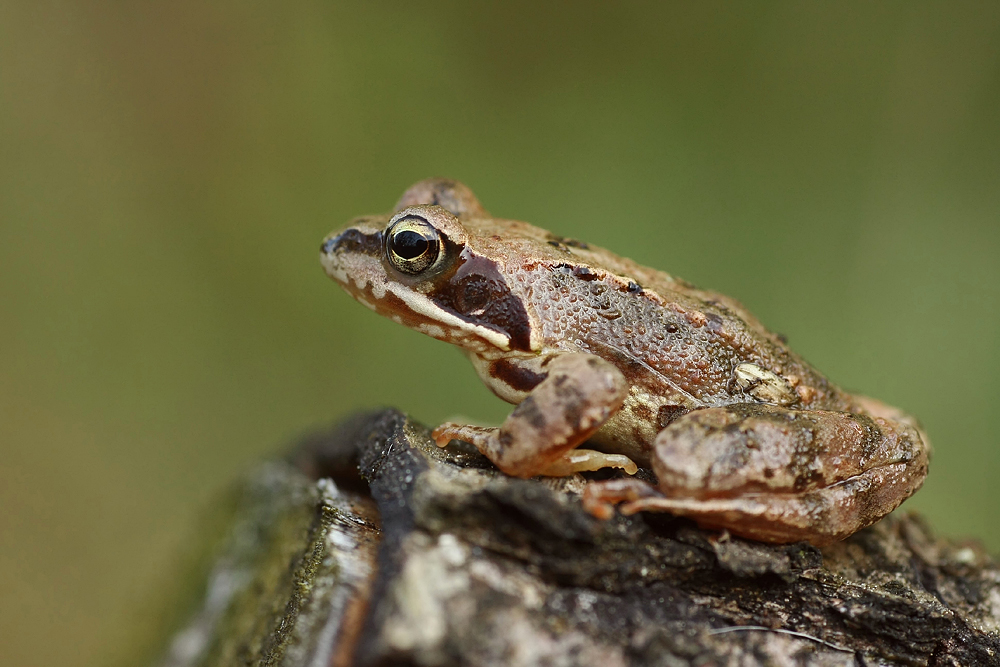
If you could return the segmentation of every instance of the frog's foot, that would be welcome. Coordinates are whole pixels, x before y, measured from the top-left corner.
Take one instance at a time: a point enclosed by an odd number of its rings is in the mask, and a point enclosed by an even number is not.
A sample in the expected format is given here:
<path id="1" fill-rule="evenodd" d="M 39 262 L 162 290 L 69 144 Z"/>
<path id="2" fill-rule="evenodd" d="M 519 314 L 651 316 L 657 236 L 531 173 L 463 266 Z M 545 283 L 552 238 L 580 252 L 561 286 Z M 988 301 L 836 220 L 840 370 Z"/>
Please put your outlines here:
<path id="1" fill-rule="evenodd" d="M 592 482 L 585 488 L 582 498 L 583 508 L 596 518 L 606 520 L 613 516 L 616 504 L 621 515 L 628 516 L 641 512 L 670 513 L 676 516 L 688 516 L 705 529 L 726 530 L 738 535 L 768 542 L 784 543 L 806 540 L 818 545 L 828 544 L 847 535 L 818 535 L 807 526 L 795 526 L 781 523 L 802 510 L 802 505 L 815 505 L 815 498 L 808 499 L 790 498 L 779 501 L 763 502 L 747 499 L 701 499 L 668 497 L 652 485 L 636 479 L 615 479 L 601 482 Z"/>
<path id="2" fill-rule="evenodd" d="M 471 425 L 464 425 L 451 422 L 445 422 L 432 431 L 432 437 L 438 447 L 444 448 L 453 440 L 471 443 L 481 451 L 486 447 L 490 438 L 494 437 L 499 429 L 495 427 L 487 427 Z"/>
<path id="3" fill-rule="evenodd" d="M 546 368 L 546 376 L 514 409 L 499 428 L 487 428 L 446 423 L 435 429 L 433 436 L 438 445 L 446 445 L 452 438 L 469 442 L 506 474 L 523 478 L 530 478 L 541 474 L 551 476 L 610 466 L 629 468 L 630 460 L 609 455 L 583 453 L 576 458 L 571 452 L 590 437 L 620 408 L 628 394 L 628 384 L 623 375 L 614 365 L 597 356 L 584 353 L 567 353 L 554 357 Z"/>
<path id="4" fill-rule="evenodd" d="M 629 457 L 618 454 L 608 454 L 594 450 L 586 449 L 574 449 L 565 453 L 538 473 L 543 476 L 557 477 L 568 476 L 578 472 L 600 470 L 606 468 L 620 468 L 630 475 L 635 475 L 639 468 Z"/>
<path id="5" fill-rule="evenodd" d="M 562 454 L 559 458 L 545 466 L 537 474 L 542 476 L 557 477 L 568 476 L 578 472 L 600 470 L 606 468 L 616 468 L 624 470 L 628 475 L 634 475 L 639 468 L 629 457 L 618 454 L 610 454 L 588 449 L 574 449 Z M 445 447 L 453 440 L 458 440 L 472 444 L 482 451 L 488 448 L 491 438 L 495 438 L 499 428 L 459 424 L 448 422 L 437 427 L 432 433 L 432 437 L 439 447 Z"/>
<path id="6" fill-rule="evenodd" d="M 612 517 L 614 513 L 614 505 L 621 503 L 628 503 L 628 507 L 644 501 L 661 500 L 666 500 L 662 493 L 653 486 L 641 480 L 635 479 L 614 479 L 605 481 L 589 483 L 585 489 L 582 498 L 582 503 L 585 510 L 597 518 L 606 520 Z M 629 514 L 633 512 L 622 512 Z M 642 511 L 639 509 L 633 511 Z"/>

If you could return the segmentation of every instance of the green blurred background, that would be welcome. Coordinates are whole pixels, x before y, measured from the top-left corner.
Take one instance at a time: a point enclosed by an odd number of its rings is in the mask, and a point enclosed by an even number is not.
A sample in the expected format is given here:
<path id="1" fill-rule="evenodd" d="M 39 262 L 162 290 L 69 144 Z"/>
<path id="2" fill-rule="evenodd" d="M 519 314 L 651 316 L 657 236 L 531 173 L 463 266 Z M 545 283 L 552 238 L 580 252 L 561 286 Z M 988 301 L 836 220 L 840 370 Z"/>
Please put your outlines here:
<path id="1" fill-rule="evenodd" d="M 922 418 L 936 447 L 929 481 L 907 508 L 922 510 L 942 535 L 975 537 L 1000 550 L 1000 446 L 1000 4 L 992 3 L 582 3 L 536 7 L 536 3 L 264 2 L 22 2 L 0 2 L 0 601 L 4 665 L 126 665 L 155 637 L 201 515 L 253 463 L 282 451 L 295 435 L 358 408 L 391 403 L 432 424 L 456 412 L 497 421 L 509 409 L 482 387 L 460 353 L 360 308 L 324 276 L 317 261 L 320 238 L 355 215 L 388 210 L 411 182 L 439 174 L 470 184 L 489 210 L 595 243 L 740 299 L 836 382 L 903 407 Z"/>

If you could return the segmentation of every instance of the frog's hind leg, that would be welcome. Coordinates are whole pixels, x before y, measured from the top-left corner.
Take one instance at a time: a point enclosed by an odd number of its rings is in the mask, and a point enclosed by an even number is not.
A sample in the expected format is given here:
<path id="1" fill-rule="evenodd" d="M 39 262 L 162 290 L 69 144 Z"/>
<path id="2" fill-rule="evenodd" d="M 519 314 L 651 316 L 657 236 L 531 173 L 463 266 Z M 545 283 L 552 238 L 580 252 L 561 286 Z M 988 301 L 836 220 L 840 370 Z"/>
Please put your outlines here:
<path id="1" fill-rule="evenodd" d="M 704 527 L 728 530 L 737 535 L 770 542 L 808 541 L 820 545 L 842 539 L 888 514 L 920 486 L 927 472 L 928 450 L 914 425 L 883 417 L 860 413 L 787 409 L 775 406 L 752 404 L 694 411 L 674 422 L 657 436 L 653 462 L 659 481 L 659 490 L 631 480 L 612 480 L 589 485 L 583 503 L 596 516 L 610 515 L 609 506 L 620 502 L 623 515 L 643 511 L 663 511 L 692 518 Z"/>
<path id="2" fill-rule="evenodd" d="M 619 410 L 628 394 L 628 385 L 622 373 L 613 365 L 597 356 L 583 353 L 567 353 L 555 357 L 546 367 L 547 376 L 521 401 L 497 430 L 446 423 L 434 430 L 433 437 L 439 446 L 445 446 L 452 438 L 470 442 L 505 473 L 520 477 L 543 475 L 557 476 L 583 470 L 592 470 L 607 466 L 629 468 L 635 465 L 625 457 L 584 450 L 577 455 L 572 450 L 588 438 Z"/>
<path id="3" fill-rule="evenodd" d="M 703 528 L 725 530 L 742 537 L 773 543 L 809 542 L 819 547 L 844 539 L 861 528 L 878 520 L 888 511 L 865 514 L 863 507 L 894 508 L 898 503 L 898 486 L 907 482 L 899 479 L 900 471 L 873 470 L 829 489 L 785 496 L 698 499 L 669 497 L 641 480 L 621 479 L 590 483 L 584 491 L 583 507 L 596 518 L 607 519 L 613 515 L 613 507 L 617 502 L 620 513 L 627 516 L 642 512 L 664 512 L 691 518 Z"/>

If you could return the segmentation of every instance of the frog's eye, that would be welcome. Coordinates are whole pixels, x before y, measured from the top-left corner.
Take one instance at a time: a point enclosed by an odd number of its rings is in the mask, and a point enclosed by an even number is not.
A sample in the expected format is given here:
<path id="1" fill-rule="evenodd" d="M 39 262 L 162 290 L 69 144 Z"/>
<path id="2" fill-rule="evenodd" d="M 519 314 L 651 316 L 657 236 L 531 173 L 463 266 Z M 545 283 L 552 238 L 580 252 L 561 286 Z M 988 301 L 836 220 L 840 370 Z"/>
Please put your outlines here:
<path id="1" fill-rule="evenodd" d="M 386 241 L 386 254 L 390 262 L 397 270 L 410 275 L 418 274 L 433 266 L 440 256 L 442 245 L 439 232 L 423 218 L 412 215 L 399 219 L 387 230 Z"/>

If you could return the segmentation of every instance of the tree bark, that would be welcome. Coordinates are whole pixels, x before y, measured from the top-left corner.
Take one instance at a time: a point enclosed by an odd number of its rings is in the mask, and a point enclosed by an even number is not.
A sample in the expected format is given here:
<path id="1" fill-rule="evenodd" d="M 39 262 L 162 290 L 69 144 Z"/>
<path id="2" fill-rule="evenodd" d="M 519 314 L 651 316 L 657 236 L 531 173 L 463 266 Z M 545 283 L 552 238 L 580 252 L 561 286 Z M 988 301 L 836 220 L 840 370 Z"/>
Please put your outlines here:
<path id="1" fill-rule="evenodd" d="M 246 482 L 231 534 L 210 575 L 202 606 L 173 640 L 162 663 L 166 667 L 212 665 L 626 665 L 1000 665 L 1000 569 L 978 545 L 937 541 L 918 517 L 898 513 L 836 545 L 820 549 L 805 544 L 767 545 L 700 530 L 688 521 L 664 515 L 639 515 L 599 521 L 580 509 L 583 477 L 523 480 L 504 476 L 472 449 L 437 449 L 425 428 L 392 409 L 356 417 L 301 443 L 286 460 L 264 465 Z"/>

